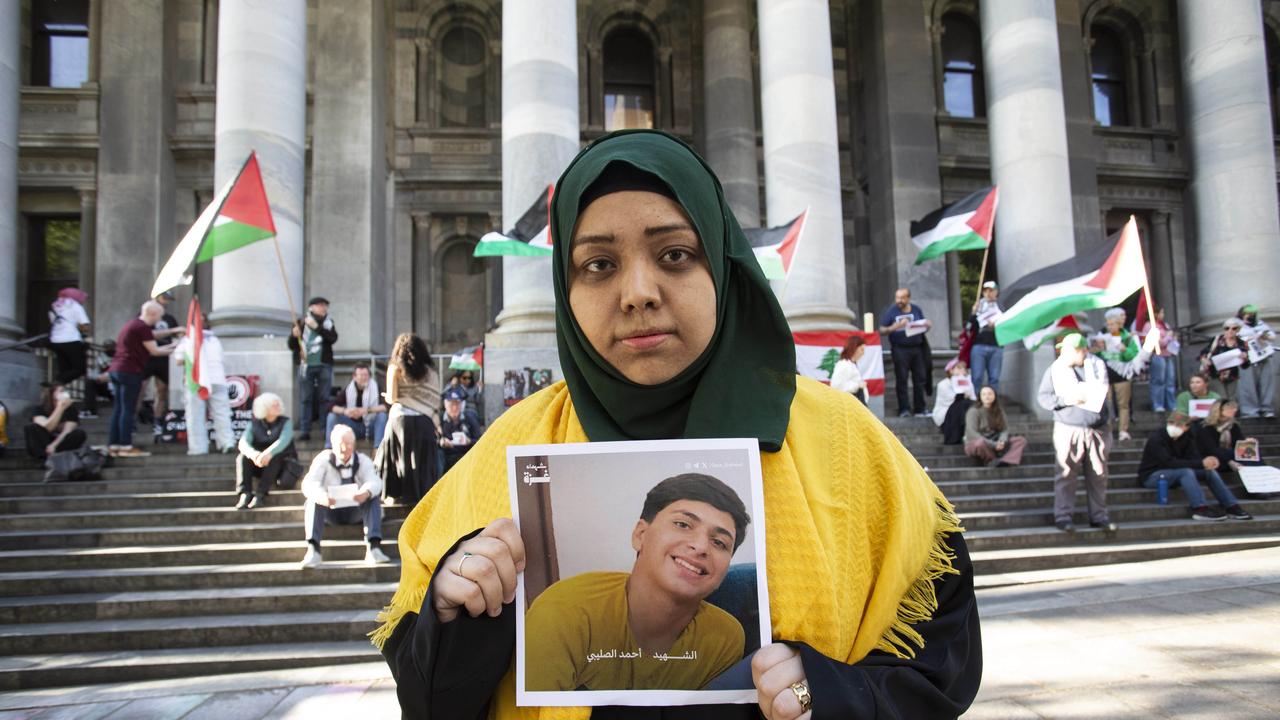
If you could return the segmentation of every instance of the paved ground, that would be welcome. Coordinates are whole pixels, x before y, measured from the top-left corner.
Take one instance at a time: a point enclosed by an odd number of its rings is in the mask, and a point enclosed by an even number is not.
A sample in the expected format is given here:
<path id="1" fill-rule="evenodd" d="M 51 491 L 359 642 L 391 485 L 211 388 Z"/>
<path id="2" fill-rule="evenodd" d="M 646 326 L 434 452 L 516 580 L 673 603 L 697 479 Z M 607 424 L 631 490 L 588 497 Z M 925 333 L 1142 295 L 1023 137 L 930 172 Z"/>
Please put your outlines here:
<path id="1" fill-rule="evenodd" d="M 985 677 L 979 700 L 965 717 L 977 720 L 1037 718 L 1210 718 L 1222 720 L 1280 718 L 1280 550 L 1265 549 L 1151 562 L 981 578 L 979 597 L 984 611 Z M 371 664 L 0 694 L 0 720 L 224 720 L 358 718 L 365 720 L 399 717 L 393 685 L 383 664 Z"/>

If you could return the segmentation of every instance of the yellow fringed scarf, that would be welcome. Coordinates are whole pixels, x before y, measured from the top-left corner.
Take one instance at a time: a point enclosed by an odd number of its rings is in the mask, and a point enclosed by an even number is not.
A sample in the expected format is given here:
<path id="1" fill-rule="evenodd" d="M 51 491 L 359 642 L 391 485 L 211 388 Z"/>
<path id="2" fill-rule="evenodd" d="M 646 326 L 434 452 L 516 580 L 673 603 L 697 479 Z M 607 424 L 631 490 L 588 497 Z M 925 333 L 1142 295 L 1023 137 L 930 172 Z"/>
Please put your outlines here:
<path id="1" fill-rule="evenodd" d="M 806 642 L 824 655 L 852 664 L 874 649 L 909 658 L 924 641 L 911 625 L 932 616 L 938 606 L 932 581 L 955 570 L 942 538 L 961 529 L 953 508 L 895 436 L 853 397 L 802 377 L 798 379 L 787 434 L 779 452 L 761 454 L 764 483 L 768 578 L 773 638 Z M 587 442 L 564 383 L 557 383 L 508 410 L 417 506 L 400 530 L 401 582 L 389 606 L 378 616 L 383 625 L 370 635 L 380 649 L 405 613 L 420 611 L 430 577 L 441 556 L 457 539 L 498 518 L 510 516 L 505 450 L 508 445 Z M 591 708 L 516 708 L 514 666 L 501 683 L 489 715 L 496 720 L 588 719 Z"/>

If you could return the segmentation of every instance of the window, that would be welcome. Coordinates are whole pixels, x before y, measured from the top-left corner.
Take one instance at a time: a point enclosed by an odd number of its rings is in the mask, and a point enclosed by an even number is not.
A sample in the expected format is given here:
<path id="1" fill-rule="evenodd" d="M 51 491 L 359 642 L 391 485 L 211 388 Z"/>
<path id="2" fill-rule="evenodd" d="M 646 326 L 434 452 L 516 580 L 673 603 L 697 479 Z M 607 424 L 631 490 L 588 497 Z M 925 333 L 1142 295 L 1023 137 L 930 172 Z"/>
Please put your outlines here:
<path id="1" fill-rule="evenodd" d="M 978 25 L 967 16 L 960 13 L 948 13 L 943 16 L 942 52 L 943 56 L 943 90 L 945 111 L 950 115 L 960 117 L 985 117 L 986 104 L 982 60 L 981 34 Z"/>
<path id="2" fill-rule="evenodd" d="M 484 39 L 480 33 L 468 27 L 455 27 L 445 34 L 441 43 L 440 68 L 440 127 L 485 127 L 487 123 L 486 114 L 486 49 Z"/>
<path id="3" fill-rule="evenodd" d="M 633 29 L 621 29 L 613 32 L 606 37 L 603 47 L 604 113 L 605 131 L 627 128 L 653 128 L 655 95 L 654 70 L 655 64 L 653 46 L 647 37 Z"/>
<path id="4" fill-rule="evenodd" d="M 441 276 L 441 319 L 439 340 L 443 347 L 460 346 L 479 341 L 488 327 L 486 266 L 484 260 L 473 257 L 476 242 L 472 237 L 453 243 L 446 247 L 441 256 L 440 268 Z"/>
<path id="5" fill-rule="evenodd" d="M 1127 78 L 1127 62 L 1124 44 L 1119 36 L 1111 30 L 1095 27 L 1092 34 L 1091 62 L 1093 95 L 1095 119 L 1101 126 L 1130 126 L 1129 98 Z"/>
<path id="6" fill-rule="evenodd" d="M 32 333 L 45 332 L 50 328 L 47 313 L 50 305 L 62 288 L 79 286 L 80 218 L 37 217 L 30 220 L 29 229 L 29 284 L 27 314 L 27 330 Z"/>
<path id="7" fill-rule="evenodd" d="M 32 31 L 31 85 L 67 88 L 79 87 L 88 80 L 89 52 L 88 23 L 88 0 L 34 0 L 31 11 Z"/>

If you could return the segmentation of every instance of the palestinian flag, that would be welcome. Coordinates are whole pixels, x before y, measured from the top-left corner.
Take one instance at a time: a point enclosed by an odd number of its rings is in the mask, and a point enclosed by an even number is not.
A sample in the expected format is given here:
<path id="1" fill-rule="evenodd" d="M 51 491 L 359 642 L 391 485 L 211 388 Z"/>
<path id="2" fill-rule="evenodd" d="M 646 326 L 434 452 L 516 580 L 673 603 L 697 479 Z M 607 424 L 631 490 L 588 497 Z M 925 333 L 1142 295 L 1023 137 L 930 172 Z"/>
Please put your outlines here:
<path id="1" fill-rule="evenodd" d="M 496 231 L 485 234 L 478 243 L 473 254 L 474 257 L 506 256 L 551 256 L 552 250 L 549 228 L 549 212 L 551 199 L 554 189 L 553 185 L 548 185 L 546 189 L 521 217 L 514 228 L 505 235 Z"/>
<path id="2" fill-rule="evenodd" d="M 481 370 L 483 363 L 483 343 L 481 345 L 466 347 L 453 354 L 451 358 L 449 369 L 454 370 L 466 370 L 477 371 Z"/>
<path id="3" fill-rule="evenodd" d="M 921 250 L 915 261 L 917 265 L 948 252 L 987 248 L 991 240 L 998 199 L 998 187 L 990 187 L 973 193 L 956 202 L 933 211 L 920 220 L 911 222 L 909 231 L 913 242 Z"/>
<path id="4" fill-rule="evenodd" d="M 1024 346 L 1029 350 L 1035 350 L 1048 341 L 1056 342 L 1062 336 L 1071 332 L 1087 334 L 1092 332 L 1092 328 L 1085 324 L 1075 315 L 1066 315 L 1048 326 L 1030 334 L 1022 339 Z"/>
<path id="5" fill-rule="evenodd" d="M 198 299 L 193 296 L 189 304 L 186 337 L 190 339 L 190 355 L 183 364 L 186 383 L 188 390 L 195 393 L 203 400 L 208 400 L 212 387 L 202 379 L 200 362 L 203 339 L 203 320 Z"/>
<path id="6" fill-rule="evenodd" d="M 855 331 L 829 332 L 814 331 L 810 332 L 794 332 L 793 337 L 796 348 L 797 373 L 829 384 L 836 364 L 848 338 L 854 334 L 861 335 L 866 343 L 866 350 L 857 364 L 863 379 L 867 384 L 867 396 L 883 396 L 885 391 L 885 375 L 879 333 L 866 333 Z"/>
<path id="7" fill-rule="evenodd" d="M 767 279 L 772 280 L 784 280 L 788 274 L 804 229 L 808 211 L 807 209 L 787 224 L 770 228 L 756 228 L 743 230 Z"/>
<path id="8" fill-rule="evenodd" d="M 1009 304 L 1003 315 L 994 323 L 998 344 L 1004 345 L 1025 338 L 1068 314 L 1117 305 L 1146 285 L 1146 272 L 1135 220 L 1131 218 L 1122 230 L 1107 243 L 1094 250 L 1029 274 L 1007 287 L 1001 300 Z"/>
<path id="9" fill-rule="evenodd" d="M 255 152 L 251 153 L 237 175 L 223 187 L 184 236 L 162 269 L 152 289 L 152 298 L 171 288 L 192 282 L 191 266 L 256 242 L 276 236 L 276 232 Z"/>

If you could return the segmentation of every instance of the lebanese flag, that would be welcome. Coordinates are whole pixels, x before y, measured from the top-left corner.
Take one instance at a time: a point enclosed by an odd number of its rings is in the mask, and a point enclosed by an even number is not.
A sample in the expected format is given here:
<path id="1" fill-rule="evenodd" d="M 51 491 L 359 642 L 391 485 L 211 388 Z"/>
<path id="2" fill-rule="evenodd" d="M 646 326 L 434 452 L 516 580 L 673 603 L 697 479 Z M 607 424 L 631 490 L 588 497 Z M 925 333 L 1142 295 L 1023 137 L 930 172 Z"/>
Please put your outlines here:
<path id="1" fill-rule="evenodd" d="M 276 235 L 276 231 L 255 153 L 251 152 L 237 175 L 223 187 L 187 232 L 163 267 L 151 291 L 152 298 L 177 286 L 192 283 L 191 266 Z"/>
<path id="2" fill-rule="evenodd" d="M 995 324 L 996 337 L 999 344 L 1004 345 L 1023 339 L 1066 315 L 1117 305 L 1146 285 L 1146 271 L 1135 219 L 1131 218 L 1122 230 L 1109 242 L 1094 250 L 1031 273 L 1007 287 L 1001 300 L 1010 304 Z"/>
<path id="3" fill-rule="evenodd" d="M 481 370 L 483 363 L 483 351 L 484 347 L 482 343 L 481 345 L 467 347 L 460 350 L 452 355 L 449 368 L 452 370 L 466 370 L 477 371 Z"/>
<path id="4" fill-rule="evenodd" d="M 744 229 L 746 236 L 767 279 L 772 280 L 784 280 L 788 275 L 806 223 L 808 208 L 798 216 L 786 224 L 775 227 Z"/>
<path id="5" fill-rule="evenodd" d="M 203 335 L 203 321 L 200 304 L 197 298 L 193 296 L 189 304 L 186 336 L 191 342 L 191 353 L 184 363 L 186 384 L 189 391 L 197 393 L 202 400 L 206 400 L 210 397 L 211 386 L 202 380 L 200 363 Z"/>
<path id="6" fill-rule="evenodd" d="M 987 248 L 992 239 L 994 222 L 998 201 L 998 188 L 993 186 L 973 193 L 956 202 L 933 211 L 920 220 L 911 222 L 909 230 L 913 243 L 921 250 L 914 262 L 918 264 L 948 252 Z"/>
<path id="7" fill-rule="evenodd" d="M 1084 323 L 1075 315 L 1065 315 L 1050 325 L 1027 336 L 1022 339 L 1024 346 L 1029 350 L 1035 350 L 1047 341 L 1057 342 L 1057 338 L 1070 332 L 1077 332 L 1081 334 L 1087 334 L 1092 332 L 1093 328 Z"/>
<path id="8" fill-rule="evenodd" d="M 883 396 L 885 391 L 885 375 L 879 333 L 865 333 L 857 331 L 825 332 L 815 331 L 811 332 L 794 332 L 793 337 L 796 349 L 797 373 L 829 384 L 836 363 L 849 337 L 856 334 L 862 336 L 866 344 L 866 349 L 857 364 L 859 370 L 867 386 L 868 396 Z"/>
<path id="9" fill-rule="evenodd" d="M 549 232 L 549 219 L 550 205 L 554 190 L 554 185 L 548 185 L 546 189 L 524 213 L 513 228 L 505 234 L 495 231 L 486 233 L 478 243 L 473 254 L 474 257 L 511 256 L 550 256 L 552 252 L 551 238 Z"/>

